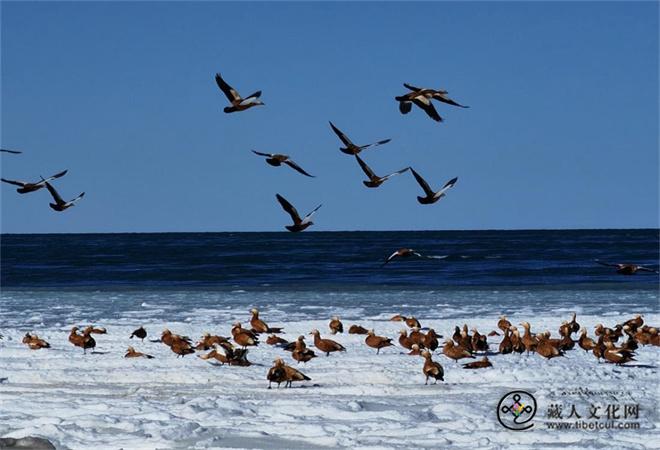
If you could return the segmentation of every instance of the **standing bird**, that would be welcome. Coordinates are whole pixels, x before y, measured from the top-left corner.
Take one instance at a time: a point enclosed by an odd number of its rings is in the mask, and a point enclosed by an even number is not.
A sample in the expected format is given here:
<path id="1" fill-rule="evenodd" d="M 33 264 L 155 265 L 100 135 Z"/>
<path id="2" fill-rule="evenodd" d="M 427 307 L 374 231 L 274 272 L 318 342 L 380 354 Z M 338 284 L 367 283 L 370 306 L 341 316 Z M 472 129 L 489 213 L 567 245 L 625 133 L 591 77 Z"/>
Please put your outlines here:
<path id="1" fill-rule="evenodd" d="M 215 80 L 218 86 L 228 99 L 231 105 L 230 107 L 226 107 L 222 110 L 226 113 L 231 113 L 248 109 L 255 106 L 264 105 L 264 103 L 259 100 L 262 92 L 258 91 L 244 98 L 242 98 L 238 92 L 224 81 L 219 73 L 216 73 Z"/>
<path id="2" fill-rule="evenodd" d="M 382 177 L 377 176 L 367 164 L 356 154 L 355 157 L 359 164 L 362 169 L 369 179 L 368 181 L 363 181 L 363 184 L 367 187 L 372 188 L 376 188 L 392 177 L 403 173 L 409 170 L 410 166 Z"/>
<path id="3" fill-rule="evenodd" d="M 61 177 L 65 175 L 69 170 L 65 170 L 45 179 L 42 177 L 41 181 L 35 182 L 27 182 L 10 180 L 3 178 L 0 180 L 6 183 L 18 186 L 20 187 L 15 190 L 19 193 L 22 194 L 33 192 L 46 187 L 46 183 L 53 180 Z"/>
<path id="4" fill-rule="evenodd" d="M 343 325 L 338 316 L 333 316 L 331 322 L 330 320 L 329 327 L 330 329 L 332 334 L 341 333 L 343 333 Z"/>
<path id="5" fill-rule="evenodd" d="M 299 232 L 304 230 L 315 223 L 311 221 L 311 218 L 316 211 L 323 205 L 321 204 L 319 205 L 302 219 L 300 217 L 295 207 L 279 194 L 276 194 L 276 198 L 282 207 L 291 217 L 294 223 L 293 225 L 285 226 L 286 229 L 292 232 Z"/>
<path id="6" fill-rule="evenodd" d="M 401 257 L 406 258 L 411 256 L 415 256 L 421 258 L 424 256 L 414 250 L 409 248 L 401 248 L 390 255 L 381 266 L 384 266 L 396 258 Z"/>
<path id="7" fill-rule="evenodd" d="M 147 331 L 142 326 L 132 332 L 129 338 L 131 340 L 133 337 L 140 338 L 143 342 L 147 335 Z"/>
<path id="8" fill-rule="evenodd" d="M 424 357 L 425 361 L 423 368 L 423 372 L 426 377 L 425 385 L 427 385 L 429 377 L 431 377 L 435 379 L 434 385 L 439 380 L 444 382 L 444 371 L 442 366 L 438 363 L 433 361 L 431 354 L 427 349 L 420 354 Z"/>
<path id="9" fill-rule="evenodd" d="M 342 351 L 346 351 L 345 347 L 333 340 L 329 339 L 321 339 L 319 330 L 313 329 L 310 334 L 314 336 L 314 346 L 322 352 L 329 356 L 330 352 Z"/>
<path id="10" fill-rule="evenodd" d="M 617 268 L 616 273 L 624 275 L 633 275 L 640 271 L 650 272 L 658 274 L 659 272 L 657 270 L 634 264 L 609 263 L 605 263 L 598 260 L 594 261 L 599 264 L 604 266 L 615 267 Z"/>
<path id="11" fill-rule="evenodd" d="M 497 324 L 498 328 L 504 332 L 506 332 L 512 325 L 510 321 L 508 321 L 506 316 L 502 315 L 499 319 Z"/>
<path id="12" fill-rule="evenodd" d="M 392 139 L 387 139 L 383 140 L 373 143 L 365 145 L 359 146 L 355 145 L 348 137 L 331 122 L 329 122 L 332 129 L 346 147 L 340 147 L 340 151 L 346 154 L 352 155 L 356 155 L 366 148 L 373 147 L 388 143 Z"/>
<path id="13" fill-rule="evenodd" d="M 69 201 L 64 201 L 60 196 L 53 186 L 49 182 L 44 182 L 47 188 L 56 203 L 50 203 L 49 206 L 54 210 L 60 212 L 65 210 L 72 206 L 86 194 L 83 192 L 73 199 Z"/>
<path id="14" fill-rule="evenodd" d="M 370 330 L 364 342 L 370 347 L 377 349 L 377 354 L 379 354 L 380 349 L 386 347 L 393 345 L 390 338 L 375 335 L 374 330 Z"/>
<path id="15" fill-rule="evenodd" d="M 280 154 L 276 154 L 264 153 L 253 150 L 251 151 L 257 155 L 267 157 L 266 162 L 272 166 L 279 167 L 283 163 L 287 165 L 302 174 L 309 177 L 315 177 L 308 173 L 294 162 L 288 155 Z"/>
<path id="16" fill-rule="evenodd" d="M 274 366 L 268 371 L 267 376 L 269 383 L 268 387 L 270 390 L 272 382 L 276 382 L 278 386 L 285 380 L 285 388 L 290 387 L 293 381 L 300 381 L 311 380 L 311 379 L 298 370 L 285 364 L 281 358 L 277 357 L 274 361 Z"/>
<path id="17" fill-rule="evenodd" d="M 456 184 L 458 177 L 456 177 L 450 180 L 438 191 L 433 191 L 425 180 L 411 167 L 411 172 L 412 172 L 419 185 L 421 186 L 425 193 L 425 197 L 417 196 L 417 199 L 420 204 L 432 204 L 436 202 L 446 195 L 446 192 Z"/>
<path id="18" fill-rule="evenodd" d="M 253 308 L 249 311 L 252 315 L 250 322 L 253 332 L 258 333 L 284 333 L 282 328 L 269 327 L 264 321 L 259 318 L 259 312 L 257 308 Z"/>
<path id="19" fill-rule="evenodd" d="M 21 151 L 6 149 L 0 149 L 0 152 L 14 154 L 20 154 L 23 152 Z"/>

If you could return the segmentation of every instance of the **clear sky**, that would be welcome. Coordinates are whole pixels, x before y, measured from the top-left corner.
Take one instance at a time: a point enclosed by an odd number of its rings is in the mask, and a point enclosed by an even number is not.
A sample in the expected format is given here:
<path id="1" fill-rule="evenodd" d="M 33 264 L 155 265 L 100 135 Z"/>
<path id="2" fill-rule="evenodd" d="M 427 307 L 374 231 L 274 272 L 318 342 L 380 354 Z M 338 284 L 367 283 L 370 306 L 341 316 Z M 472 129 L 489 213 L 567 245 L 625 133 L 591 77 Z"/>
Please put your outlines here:
<path id="1" fill-rule="evenodd" d="M 50 210 L 47 190 L 19 196 L 10 185 L 2 184 L 2 232 L 234 231 L 283 230 L 290 220 L 274 199 L 281 192 L 303 214 L 323 202 L 312 230 L 358 230 L 658 227 L 658 3 L 607 2 L 417 3 L 50 3 L 1 2 L 2 147 L 25 150 L 23 155 L 0 155 L 2 177 L 29 180 L 69 168 L 56 185 L 65 199 L 87 192 L 77 206 L 61 214 Z M 338 151 L 340 143 L 327 124 L 330 119 L 359 144 L 391 137 L 392 142 L 362 154 L 378 175 L 412 165 L 437 189 L 454 175 L 460 178 L 448 197 L 429 207 L 416 203 L 421 190 L 409 173 L 392 179 L 376 190 L 362 186 L 364 176 L 353 158 Z M 403 117 L 393 97 L 405 93 L 402 83 L 448 89 L 451 97 L 472 107 L 468 110 L 437 104 L 445 123 L 435 123 L 417 108 Z M 221 112 L 228 102 L 212 80 L 216 71 L 245 96 L 261 88 L 266 106 L 231 115 Z M 287 168 L 272 168 L 249 149 L 287 154 L 318 178 L 306 178 Z"/>

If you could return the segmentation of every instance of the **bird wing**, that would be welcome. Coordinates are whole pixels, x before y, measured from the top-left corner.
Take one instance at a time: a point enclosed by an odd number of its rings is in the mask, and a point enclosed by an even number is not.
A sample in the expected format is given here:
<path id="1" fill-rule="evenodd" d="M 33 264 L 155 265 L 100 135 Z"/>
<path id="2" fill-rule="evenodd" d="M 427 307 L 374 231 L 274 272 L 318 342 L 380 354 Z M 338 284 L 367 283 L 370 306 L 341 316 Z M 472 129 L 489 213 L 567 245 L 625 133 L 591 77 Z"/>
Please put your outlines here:
<path id="1" fill-rule="evenodd" d="M 383 266 L 385 265 L 398 256 L 398 251 L 395 251 L 387 258 L 383 264 Z"/>
<path id="2" fill-rule="evenodd" d="M 368 165 L 357 155 L 354 156 L 357 160 L 360 166 L 364 172 L 370 179 L 377 178 L 378 178 Z"/>
<path id="3" fill-rule="evenodd" d="M 263 91 L 259 90 L 247 96 L 246 96 L 244 100 L 255 99 L 259 99 Z"/>
<path id="4" fill-rule="evenodd" d="M 329 122 L 330 125 L 332 129 L 335 133 L 340 139 L 343 143 L 345 145 L 349 147 L 353 145 L 354 145 L 350 139 L 340 130 L 331 122 Z"/>
<path id="5" fill-rule="evenodd" d="M 26 185 L 27 183 L 21 181 L 17 181 L 1 178 L 0 180 L 3 182 L 22 187 Z"/>
<path id="6" fill-rule="evenodd" d="M 361 149 L 365 149 L 369 147 L 383 145 L 381 144 L 385 144 L 391 141 L 391 139 L 386 139 L 373 143 L 364 145 L 359 147 Z"/>
<path id="7" fill-rule="evenodd" d="M 308 173 L 294 162 L 294 161 L 290 159 L 287 159 L 283 162 L 295 170 L 304 175 L 310 177 L 314 177 L 314 176 Z"/>
<path id="8" fill-rule="evenodd" d="M 458 179 L 458 177 L 455 177 L 447 182 L 442 188 L 436 195 L 442 195 L 449 189 L 453 187 L 456 183 Z"/>
<path id="9" fill-rule="evenodd" d="M 216 83 L 222 91 L 226 96 L 230 102 L 240 101 L 241 97 L 238 92 L 224 81 L 219 73 L 216 73 L 215 78 Z"/>
<path id="10" fill-rule="evenodd" d="M 284 210 L 290 215 L 292 219 L 295 224 L 299 224 L 302 222 L 296 208 L 283 197 L 279 194 L 276 194 L 276 198 L 281 205 Z"/>
<path id="11" fill-rule="evenodd" d="M 617 264 L 601 262 L 601 261 L 597 259 L 593 261 L 601 265 L 611 267 L 617 267 L 617 268 L 621 265 Z"/>
<path id="12" fill-rule="evenodd" d="M 410 168 L 411 167 L 407 167 L 405 168 L 387 175 L 383 177 L 382 176 L 382 180 L 386 180 L 392 177 L 403 173 L 409 170 Z"/>
<path id="13" fill-rule="evenodd" d="M 48 182 L 61 177 L 65 175 L 68 171 L 69 170 L 65 170 L 63 171 L 58 173 L 52 176 L 45 179 L 42 176 L 42 180 L 38 183 L 36 184 L 42 184 L 46 182 Z"/>
<path id="14" fill-rule="evenodd" d="M 70 205 L 75 203 L 79 200 L 84 197 L 85 193 L 86 192 L 83 192 L 80 194 L 75 198 L 68 202 Z"/>
<path id="15" fill-rule="evenodd" d="M 440 91 L 440 92 L 437 91 L 433 93 L 432 98 L 444 103 L 463 108 L 469 108 L 469 106 L 464 105 L 460 104 L 446 96 L 446 94 Z"/>
<path id="16" fill-rule="evenodd" d="M 427 196 L 433 196 L 435 193 L 430 187 L 426 181 L 413 169 L 411 168 L 413 175 L 418 183 L 422 188 Z"/>
<path id="17" fill-rule="evenodd" d="M 272 158 L 273 156 L 273 154 L 259 152 L 254 150 L 250 150 L 257 155 Z"/>
<path id="18" fill-rule="evenodd" d="M 21 154 L 22 152 L 23 151 L 19 151 L 7 149 L 0 149 L 0 152 L 2 152 L 14 154 Z"/>
<path id="19" fill-rule="evenodd" d="M 412 91 L 420 91 L 423 89 L 414 86 L 407 83 L 403 83 L 404 87 Z"/>
<path id="20" fill-rule="evenodd" d="M 659 273 L 658 271 L 654 269 L 641 266 L 638 266 L 637 269 L 639 271 L 643 271 L 655 273 Z"/>
<path id="21" fill-rule="evenodd" d="M 322 204 L 318 205 L 318 206 L 305 216 L 301 223 L 301 224 L 305 224 L 309 222 L 311 218 L 315 213 L 317 211 L 321 208 Z"/>
<path id="22" fill-rule="evenodd" d="M 66 203 L 61 197 L 54 187 L 48 182 L 46 181 L 45 183 L 46 187 L 52 196 L 56 204 L 61 205 L 65 204 Z"/>
<path id="23" fill-rule="evenodd" d="M 412 102 L 425 111 L 429 117 L 436 121 L 441 122 L 443 121 L 442 117 L 439 115 L 433 105 L 428 98 L 420 95 L 412 99 Z"/>

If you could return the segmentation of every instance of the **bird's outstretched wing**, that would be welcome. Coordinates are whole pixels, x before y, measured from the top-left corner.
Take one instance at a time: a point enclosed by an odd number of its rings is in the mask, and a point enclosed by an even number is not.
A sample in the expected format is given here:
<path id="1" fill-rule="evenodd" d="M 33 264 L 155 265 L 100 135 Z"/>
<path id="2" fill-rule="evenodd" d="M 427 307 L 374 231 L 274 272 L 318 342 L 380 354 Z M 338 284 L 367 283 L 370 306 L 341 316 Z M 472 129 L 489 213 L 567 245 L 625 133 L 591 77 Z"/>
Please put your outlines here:
<path id="1" fill-rule="evenodd" d="M 386 259 L 382 265 L 383 266 L 384 266 L 394 259 L 398 256 L 398 251 L 395 251 Z"/>
<path id="2" fill-rule="evenodd" d="M 350 139 L 340 130 L 331 122 L 329 120 L 329 123 L 332 129 L 342 142 L 342 143 L 348 147 L 354 145 Z"/>
<path id="3" fill-rule="evenodd" d="M 410 90 L 416 92 L 422 90 L 422 88 L 419 88 L 414 86 L 407 83 L 403 83 L 404 87 L 405 87 Z"/>
<path id="4" fill-rule="evenodd" d="M 640 271 L 642 271 L 656 273 L 656 274 L 659 273 L 658 270 L 652 269 L 653 268 L 649 268 L 642 266 L 638 266 L 637 270 Z"/>
<path id="5" fill-rule="evenodd" d="M 368 179 L 378 178 L 368 165 L 357 155 L 355 155 L 355 157 L 363 171 L 370 178 Z"/>
<path id="6" fill-rule="evenodd" d="M 279 194 L 276 194 L 276 198 L 284 210 L 290 215 L 292 219 L 295 224 L 300 224 L 302 221 L 295 207 Z"/>
<path id="7" fill-rule="evenodd" d="M 438 122 L 442 122 L 443 120 L 441 116 L 438 113 L 433 105 L 428 98 L 420 95 L 412 99 L 413 103 L 414 103 L 419 107 L 425 111 L 429 117 Z"/>
<path id="8" fill-rule="evenodd" d="M 411 167 L 411 171 L 413 175 L 418 183 L 422 188 L 427 196 L 433 196 L 435 193 L 430 187 L 426 181 L 412 168 Z"/>
<path id="9" fill-rule="evenodd" d="M 617 268 L 621 265 L 617 264 L 603 262 L 597 259 L 594 260 L 594 262 L 603 266 L 613 267 L 617 267 Z"/>
<path id="10" fill-rule="evenodd" d="M 409 170 L 410 168 L 411 167 L 407 167 L 403 169 L 402 169 L 382 177 L 383 180 L 386 180 L 392 177 L 403 173 Z"/>
<path id="11" fill-rule="evenodd" d="M 458 103 L 450 98 L 446 96 L 446 93 L 439 92 L 435 92 L 432 97 L 437 100 L 444 103 L 463 108 L 469 108 L 469 106 L 463 105 Z"/>
<path id="12" fill-rule="evenodd" d="M 23 187 L 27 183 L 20 181 L 16 181 L 3 178 L 0 179 L 3 182 L 8 183 L 14 185 Z"/>
<path id="13" fill-rule="evenodd" d="M 314 177 L 314 176 L 308 173 L 294 162 L 293 160 L 289 159 L 288 159 L 283 162 L 295 170 L 304 175 L 310 177 Z"/>
<path id="14" fill-rule="evenodd" d="M 65 175 L 68 171 L 69 170 L 65 170 L 49 177 L 44 179 L 43 177 L 39 184 L 45 183 L 61 177 Z"/>
<path id="15" fill-rule="evenodd" d="M 75 198 L 68 202 L 69 204 L 73 204 L 77 202 L 79 200 L 83 198 L 85 194 L 85 192 L 83 192 L 80 194 Z"/>
<path id="16" fill-rule="evenodd" d="M 266 153 L 260 152 L 254 150 L 250 150 L 257 155 L 272 158 L 273 156 L 273 154 Z"/>
<path id="17" fill-rule="evenodd" d="M 318 206 L 305 216 L 301 223 L 304 224 L 310 221 L 311 218 L 315 213 L 317 211 L 321 208 L 322 204 L 318 205 Z"/>
<path id="18" fill-rule="evenodd" d="M 22 152 L 23 151 L 19 151 L 7 149 L 0 149 L 0 152 L 8 153 L 13 154 L 21 154 Z"/>
<path id="19" fill-rule="evenodd" d="M 438 195 L 443 195 L 444 193 L 455 185 L 458 179 L 458 177 L 455 177 L 447 182 L 437 194 Z"/>
<path id="20" fill-rule="evenodd" d="M 46 187 L 50 193 L 54 200 L 56 204 L 61 205 L 65 204 L 66 203 L 61 197 L 54 187 L 48 182 L 46 181 L 45 183 Z"/>
<path id="21" fill-rule="evenodd" d="M 241 98 L 238 92 L 224 81 L 219 73 L 216 73 L 215 80 L 218 86 L 226 96 L 230 102 L 240 101 Z"/>
<path id="22" fill-rule="evenodd" d="M 379 141 L 378 141 L 374 143 L 363 145 L 359 147 L 362 150 L 371 147 L 379 146 L 380 145 L 385 144 L 391 141 L 391 139 L 387 139 Z"/>

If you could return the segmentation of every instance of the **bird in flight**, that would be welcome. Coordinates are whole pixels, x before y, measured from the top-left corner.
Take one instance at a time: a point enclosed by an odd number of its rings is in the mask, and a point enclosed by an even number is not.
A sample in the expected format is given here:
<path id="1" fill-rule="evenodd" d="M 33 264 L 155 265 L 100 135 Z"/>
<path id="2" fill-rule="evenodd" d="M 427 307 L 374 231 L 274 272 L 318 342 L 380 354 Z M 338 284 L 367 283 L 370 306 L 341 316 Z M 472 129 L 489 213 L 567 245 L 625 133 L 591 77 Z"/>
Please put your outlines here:
<path id="1" fill-rule="evenodd" d="M 231 113 L 248 109 L 255 106 L 263 105 L 265 104 L 258 99 L 261 95 L 261 91 L 257 91 L 243 99 L 238 92 L 224 81 L 219 73 L 216 73 L 215 77 L 216 83 L 229 100 L 231 106 L 225 107 L 223 111 L 226 113 Z"/>
<path id="2" fill-rule="evenodd" d="M 83 192 L 75 198 L 69 201 L 64 201 L 59 194 L 51 184 L 47 182 L 44 182 L 47 188 L 56 203 L 50 203 L 49 206 L 54 210 L 60 212 L 65 210 L 75 205 L 76 202 L 82 198 L 86 194 Z"/>
<path id="3" fill-rule="evenodd" d="M 408 248 L 401 248 L 390 255 L 385 261 L 382 266 L 384 266 L 396 258 L 405 257 L 403 258 L 414 256 L 421 258 L 424 256 L 412 249 Z"/>
<path id="4" fill-rule="evenodd" d="M 375 188 L 379 186 L 387 180 L 392 177 L 396 175 L 402 174 L 410 169 L 410 166 L 382 177 L 377 176 L 365 162 L 357 155 L 355 156 L 360 166 L 369 179 L 368 181 L 363 181 L 364 185 L 370 188 Z"/>
<path id="5" fill-rule="evenodd" d="M 332 129 L 346 147 L 340 147 L 340 151 L 346 154 L 352 155 L 356 155 L 366 148 L 373 147 L 388 143 L 392 139 L 387 139 L 383 140 L 373 143 L 360 146 L 356 145 L 340 130 L 331 122 L 329 122 Z"/>
<path id="6" fill-rule="evenodd" d="M 63 171 L 45 179 L 42 177 L 41 181 L 35 182 L 29 182 L 17 181 L 1 178 L 3 182 L 14 185 L 19 186 L 16 190 L 18 193 L 23 194 L 33 192 L 46 187 L 46 183 L 55 179 L 59 178 L 63 176 L 67 173 L 67 169 Z"/>
<path id="7" fill-rule="evenodd" d="M 8 153 L 13 154 L 20 154 L 23 152 L 21 151 L 6 149 L 0 149 L 0 152 Z"/>
<path id="8" fill-rule="evenodd" d="M 322 206 L 321 204 L 301 219 L 295 207 L 279 194 L 276 194 L 276 198 L 284 210 L 290 215 L 292 219 L 294 224 L 284 227 L 288 230 L 292 232 L 299 232 L 304 230 L 313 224 L 311 218 L 316 211 Z"/>
<path id="9" fill-rule="evenodd" d="M 659 272 L 657 270 L 634 264 L 608 263 L 602 262 L 598 260 L 594 261 L 599 264 L 604 266 L 615 267 L 618 274 L 627 275 L 634 275 L 636 272 L 641 271 L 649 272 L 658 274 Z"/>
<path id="10" fill-rule="evenodd" d="M 410 169 L 419 185 L 421 186 L 425 193 L 425 197 L 418 196 L 417 198 L 420 204 L 432 204 L 436 202 L 446 195 L 446 191 L 453 187 L 456 183 L 458 179 L 458 176 L 448 181 L 440 190 L 436 192 L 432 190 L 428 184 L 413 168 Z"/>
<path id="11" fill-rule="evenodd" d="M 315 177 L 308 173 L 294 162 L 288 155 L 264 153 L 253 150 L 251 151 L 257 155 L 267 157 L 266 162 L 271 165 L 277 167 L 283 163 L 287 165 L 302 174 L 309 177 Z"/>
<path id="12" fill-rule="evenodd" d="M 425 111 L 427 115 L 437 122 L 442 122 L 443 120 L 436 110 L 431 101 L 434 99 L 444 103 L 463 108 L 469 108 L 468 106 L 462 105 L 447 97 L 447 91 L 424 88 L 420 88 L 404 83 L 404 86 L 411 91 L 401 96 L 394 97 L 399 103 L 399 109 L 402 114 L 410 113 L 413 103 Z"/>

